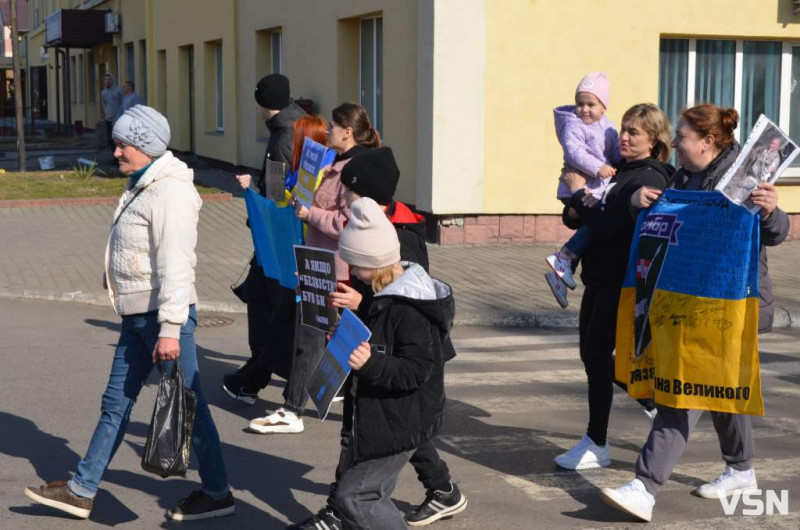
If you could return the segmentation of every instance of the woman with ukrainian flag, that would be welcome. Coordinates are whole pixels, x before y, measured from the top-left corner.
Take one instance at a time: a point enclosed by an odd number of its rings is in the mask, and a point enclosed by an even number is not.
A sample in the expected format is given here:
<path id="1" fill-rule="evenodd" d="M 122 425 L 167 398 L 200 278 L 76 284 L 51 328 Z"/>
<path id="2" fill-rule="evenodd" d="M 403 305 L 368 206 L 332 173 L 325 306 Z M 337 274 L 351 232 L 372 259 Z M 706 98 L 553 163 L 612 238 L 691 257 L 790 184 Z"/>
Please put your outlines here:
<path id="1" fill-rule="evenodd" d="M 734 137 L 739 117 L 736 110 L 720 108 L 711 104 L 703 104 L 684 110 L 678 123 L 672 145 L 676 150 L 680 168 L 670 180 L 669 187 L 689 191 L 712 191 L 735 160 L 740 148 Z M 603 501 L 644 521 L 650 521 L 657 491 L 668 479 L 684 451 L 690 434 L 704 411 L 660 405 L 647 441 L 636 462 L 635 479 L 620 488 L 606 488 L 602 490 Z M 697 496 L 713 499 L 757 489 L 755 474 L 751 464 L 753 453 L 753 433 L 749 415 L 711 411 L 712 418 L 726 466 L 720 477 L 694 490 Z M 759 294 L 758 333 L 771 330 L 773 318 L 772 286 L 768 274 L 766 247 L 780 244 L 789 232 L 789 217 L 777 206 L 778 194 L 775 186 L 769 183 L 761 183 L 751 196 L 753 203 L 761 207 L 759 224 L 758 275 Z M 662 194 L 661 190 L 644 186 L 630 197 L 632 208 L 650 208 Z"/>

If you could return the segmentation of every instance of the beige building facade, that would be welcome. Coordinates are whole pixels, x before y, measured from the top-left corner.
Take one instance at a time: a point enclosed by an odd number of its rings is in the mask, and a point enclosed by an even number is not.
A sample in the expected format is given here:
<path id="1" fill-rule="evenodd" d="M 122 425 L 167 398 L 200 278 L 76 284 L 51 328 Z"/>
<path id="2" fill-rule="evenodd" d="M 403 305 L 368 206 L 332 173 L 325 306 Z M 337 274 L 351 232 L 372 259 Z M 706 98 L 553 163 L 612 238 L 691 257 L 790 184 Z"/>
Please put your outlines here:
<path id="1" fill-rule="evenodd" d="M 107 10 L 119 16 L 107 43 L 69 52 L 71 119 L 91 128 L 101 117 L 99 94 L 103 74 L 110 71 L 123 81 L 131 77 L 146 102 L 167 114 L 173 129 L 172 147 L 239 166 L 260 168 L 268 133 L 256 113 L 253 91 L 258 78 L 270 72 L 280 72 L 291 78 L 293 97 L 313 100 L 314 110 L 329 119 L 331 110 L 343 101 L 364 103 L 385 141 L 394 151 L 402 174 L 396 197 L 434 216 L 436 238 L 449 243 L 518 240 L 560 240 L 566 235 L 556 216 L 562 207 L 554 197 L 563 154 L 554 134 L 552 108 L 572 102 L 577 81 L 587 72 L 605 71 L 612 83 L 608 115 L 615 124 L 627 108 L 638 102 L 657 102 L 674 120 L 682 107 L 705 101 L 735 107 L 742 115 L 742 141 L 757 114 L 764 113 L 800 142 L 800 20 L 791 0 L 676 0 L 670 3 L 629 0 L 586 1 L 470 0 L 110 0 L 31 0 L 32 31 L 27 35 L 28 69 L 47 76 L 47 117 L 55 119 L 55 50 L 47 47 L 43 20 L 59 8 Z M 791 213 L 800 213 L 800 161 L 780 181 L 781 204 Z"/>

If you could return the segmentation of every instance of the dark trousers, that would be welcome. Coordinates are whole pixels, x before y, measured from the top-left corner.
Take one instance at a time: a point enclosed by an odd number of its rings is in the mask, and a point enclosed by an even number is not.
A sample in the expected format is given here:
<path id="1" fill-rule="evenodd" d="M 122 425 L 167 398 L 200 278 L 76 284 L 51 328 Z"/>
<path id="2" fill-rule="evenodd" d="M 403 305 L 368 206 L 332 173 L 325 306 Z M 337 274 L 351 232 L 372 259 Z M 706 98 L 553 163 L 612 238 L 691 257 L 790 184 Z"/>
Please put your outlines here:
<path id="1" fill-rule="evenodd" d="M 344 528 L 350 530 L 405 530 L 407 526 L 402 512 L 396 507 L 391 499 L 391 494 L 395 487 L 397 478 L 403 467 L 409 460 L 410 452 L 405 452 L 398 454 L 354 463 L 352 448 L 348 448 L 340 462 L 343 469 L 335 499 L 335 507 L 342 520 Z"/>
<path id="2" fill-rule="evenodd" d="M 447 465 L 440 457 L 434 443 L 435 437 L 423 443 L 414 450 L 409 460 L 416 472 L 419 480 L 428 491 L 438 490 L 443 491 L 449 491 L 451 479 Z M 337 511 L 336 498 L 340 480 L 349 465 L 349 452 L 352 439 L 352 432 L 341 432 L 341 448 L 339 460 L 335 472 L 335 481 L 330 484 L 327 505 Z"/>
<path id="3" fill-rule="evenodd" d="M 306 388 L 313 373 L 323 354 L 326 344 L 326 332 L 301 324 L 301 311 L 298 307 L 294 314 L 293 331 L 294 329 L 294 342 L 293 357 L 291 367 L 291 373 L 284 392 L 285 403 L 284 408 L 301 416 L 309 398 Z"/>
<path id="4" fill-rule="evenodd" d="M 599 288 L 586 286 L 581 303 L 579 318 L 579 341 L 580 357 L 583 362 L 588 381 L 589 420 L 587 434 L 597 445 L 605 445 L 613 394 L 614 375 L 613 356 L 615 345 L 617 311 L 620 293 L 620 287 L 605 287 Z"/>
<path id="5" fill-rule="evenodd" d="M 668 479 L 687 446 L 689 438 L 703 412 L 699 410 L 677 409 L 660 405 L 647 441 L 640 454 L 635 467 L 636 477 L 642 481 L 649 493 L 655 495 L 658 490 Z M 712 421 L 717 434 L 723 458 L 726 464 L 737 470 L 742 471 L 750 469 L 754 451 L 753 431 L 750 416 L 717 412 L 711 412 Z"/>
<path id="6" fill-rule="evenodd" d="M 248 339 L 252 357 L 241 370 L 251 387 L 259 390 L 265 388 L 269 383 L 273 372 L 278 372 L 280 376 L 288 377 L 294 341 L 295 300 L 296 296 L 293 290 L 281 286 L 277 280 L 266 278 L 261 267 L 253 259 L 246 283 L 248 327 Z"/>

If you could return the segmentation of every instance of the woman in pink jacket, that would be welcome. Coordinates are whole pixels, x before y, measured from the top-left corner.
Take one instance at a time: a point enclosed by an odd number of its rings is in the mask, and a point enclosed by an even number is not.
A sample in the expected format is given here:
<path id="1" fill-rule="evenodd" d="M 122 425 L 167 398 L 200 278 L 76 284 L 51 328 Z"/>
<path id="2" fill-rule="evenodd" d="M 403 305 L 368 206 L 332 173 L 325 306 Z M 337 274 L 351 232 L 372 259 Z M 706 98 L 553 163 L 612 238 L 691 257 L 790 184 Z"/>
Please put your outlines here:
<path id="1" fill-rule="evenodd" d="M 380 147 L 381 143 L 379 133 L 372 125 L 365 109 L 360 105 L 353 103 L 344 103 L 332 110 L 332 120 L 328 125 L 329 147 L 336 151 L 337 155 L 332 166 L 323 172 L 323 177 L 313 197 L 311 207 L 307 208 L 298 203 L 296 207 L 296 215 L 307 224 L 305 245 L 332 250 L 336 253 L 336 274 L 338 282 L 349 282 L 349 267 L 340 257 L 338 251 L 339 238 L 350 216 L 350 211 L 345 201 L 340 176 L 343 167 L 354 157 L 368 149 Z M 273 413 L 250 421 L 250 430 L 263 434 L 286 433 L 301 433 L 304 429 L 302 414 L 308 399 L 306 385 L 325 348 L 325 333 L 316 329 L 299 323 L 300 311 L 297 311 L 297 322 L 295 328 L 295 352 L 284 405 Z"/>

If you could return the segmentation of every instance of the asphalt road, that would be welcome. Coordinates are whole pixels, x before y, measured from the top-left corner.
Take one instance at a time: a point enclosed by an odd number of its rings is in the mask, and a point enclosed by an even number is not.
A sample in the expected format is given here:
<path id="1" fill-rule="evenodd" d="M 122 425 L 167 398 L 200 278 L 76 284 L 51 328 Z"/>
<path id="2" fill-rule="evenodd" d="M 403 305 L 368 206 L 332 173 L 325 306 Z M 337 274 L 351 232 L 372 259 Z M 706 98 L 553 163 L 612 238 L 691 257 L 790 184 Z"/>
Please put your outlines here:
<path id="1" fill-rule="evenodd" d="M 0 529 L 145 528 L 280 529 L 322 507 L 337 458 L 341 405 L 335 405 L 330 419 L 322 423 L 309 410 L 303 434 L 263 436 L 246 432 L 247 420 L 279 405 L 282 381 L 270 385 L 253 408 L 232 402 L 219 387 L 221 376 L 243 362 L 247 350 L 245 317 L 239 314 L 231 326 L 199 328 L 197 336 L 205 391 L 222 437 L 231 482 L 237 501 L 237 514 L 232 518 L 184 524 L 166 522 L 163 512 L 199 484 L 195 470 L 184 479 L 162 479 L 142 471 L 138 464 L 156 391 L 152 383 L 143 389 L 124 442 L 107 472 L 89 521 L 79 521 L 28 501 L 23 487 L 66 478 L 86 448 L 96 421 L 120 321 L 110 310 L 72 303 L 0 300 L 4 323 L 0 332 Z M 620 392 L 616 394 L 609 435 L 613 467 L 579 473 L 557 470 L 551 459 L 577 441 L 586 425 L 585 378 L 577 354 L 577 337 L 573 332 L 519 331 L 461 327 L 453 332 L 459 356 L 447 366 L 448 416 L 438 447 L 470 504 L 458 517 L 433 525 L 440 529 L 627 528 L 641 525 L 601 503 L 597 488 L 620 485 L 631 479 L 634 460 L 650 426 L 637 404 Z M 723 465 L 710 419 L 704 416 L 670 482 L 658 493 L 652 528 L 800 528 L 800 407 L 800 332 L 780 332 L 762 339 L 762 377 L 768 416 L 754 420 L 757 446 L 756 472 L 761 489 L 789 490 L 789 515 L 743 516 L 741 503 L 732 516 L 725 515 L 719 502 L 690 496 L 691 489 L 722 472 Z M 403 510 L 421 501 L 425 495 L 410 466 L 401 475 L 394 497 Z"/>

